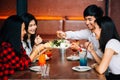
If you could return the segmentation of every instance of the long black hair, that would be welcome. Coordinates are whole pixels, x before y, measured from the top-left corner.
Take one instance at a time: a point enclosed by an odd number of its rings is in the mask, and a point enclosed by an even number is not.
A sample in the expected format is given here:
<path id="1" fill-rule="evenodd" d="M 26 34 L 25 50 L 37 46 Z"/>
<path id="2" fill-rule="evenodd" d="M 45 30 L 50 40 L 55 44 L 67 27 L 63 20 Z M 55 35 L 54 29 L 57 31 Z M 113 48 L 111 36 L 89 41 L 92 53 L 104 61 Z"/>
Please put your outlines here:
<path id="1" fill-rule="evenodd" d="M 21 50 L 20 52 L 21 48 L 19 47 L 23 46 L 21 44 L 21 28 L 23 21 L 20 17 L 16 15 L 13 15 L 9 17 L 5 20 L 0 32 L 0 44 L 3 42 L 7 42 L 11 44 L 18 56 L 19 55 L 20 55 Z"/>
<path id="2" fill-rule="evenodd" d="M 35 17 L 31 14 L 29 13 L 24 13 L 26 14 L 22 14 L 21 17 L 24 21 L 25 23 L 25 29 L 27 33 L 26 34 L 24 37 L 24 38 L 23 42 L 24 40 L 27 45 L 27 47 L 29 47 L 28 44 L 27 40 L 28 38 L 28 34 L 27 36 L 29 24 L 31 20 L 34 20 L 36 25 L 37 25 L 37 21 Z M 32 48 L 33 47 L 36 34 L 31 34 L 30 38 L 31 44 Z"/>
<path id="3" fill-rule="evenodd" d="M 104 53 L 106 43 L 111 39 L 116 39 L 120 41 L 120 38 L 118 33 L 116 29 L 116 27 L 114 23 L 110 17 L 106 16 L 96 19 L 96 21 L 95 21 L 101 29 L 101 35 L 99 40 L 100 44 L 100 48 Z"/>
<path id="4" fill-rule="evenodd" d="M 88 16 L 94 16 L 96 19 L 102 17 L 103 16 L 103 12 L 102 8 L 97 6 L 93 4 L 91 5 L 90 5 L 84 10 L 83 15 L 84 13 L 84 18 Z"/>

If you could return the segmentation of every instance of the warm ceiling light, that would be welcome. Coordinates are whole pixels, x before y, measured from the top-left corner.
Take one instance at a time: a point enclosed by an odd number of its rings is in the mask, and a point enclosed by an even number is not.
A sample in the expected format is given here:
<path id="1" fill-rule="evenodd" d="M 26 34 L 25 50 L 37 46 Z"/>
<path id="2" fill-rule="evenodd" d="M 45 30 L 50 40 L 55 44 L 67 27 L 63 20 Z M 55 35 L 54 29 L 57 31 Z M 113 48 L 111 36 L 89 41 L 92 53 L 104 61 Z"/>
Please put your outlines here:
<path id="1" fill-rule="evenodd" d="M 36 16 L 36 19 L 39 20 L 62 20 L 64 18 L 62 17 L 48 17 L 40 16 Z"/>
<path id="2" fill-rule="evenodd" d="M 4 19 L 8 18 L 8 16 L 0 16 L 0 19 Z"/>
<path id="3" fill-rule="evenodd" d="M 84 17 L 68 17 L 69 20 L 84 20 Z"/>
<path id="4" fill-rule="evenodd" d="M 60 16 L 56 17 L 43 16 L 36 16 L 36 19 L 39 20 L 66 20 L 65 18 L 66 18 L 66 17 L 58 17 Z M 84 20 L 84 18 L 82 17 L 67 17 L 67 18 L 68 21 L 69 20 Z M 9 16 L 0 16 L 0 19 L 5 19 Z"/>

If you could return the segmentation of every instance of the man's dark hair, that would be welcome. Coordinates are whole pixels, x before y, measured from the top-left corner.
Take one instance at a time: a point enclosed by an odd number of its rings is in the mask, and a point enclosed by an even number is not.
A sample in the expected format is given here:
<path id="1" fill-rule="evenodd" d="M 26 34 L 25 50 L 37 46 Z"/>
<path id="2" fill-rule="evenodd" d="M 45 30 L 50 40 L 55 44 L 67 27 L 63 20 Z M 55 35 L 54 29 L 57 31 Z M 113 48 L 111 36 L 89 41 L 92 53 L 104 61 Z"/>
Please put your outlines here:
<path id="1" fill-rule="evenodd" d="M 103 16 L 103 12 L 102 8 L 97 6 L 93 4 L 94 5 L 89 5 L 84 11 L 84 18 L 87 16 L 94 16 L 96 19 L 102 17 Z"/>

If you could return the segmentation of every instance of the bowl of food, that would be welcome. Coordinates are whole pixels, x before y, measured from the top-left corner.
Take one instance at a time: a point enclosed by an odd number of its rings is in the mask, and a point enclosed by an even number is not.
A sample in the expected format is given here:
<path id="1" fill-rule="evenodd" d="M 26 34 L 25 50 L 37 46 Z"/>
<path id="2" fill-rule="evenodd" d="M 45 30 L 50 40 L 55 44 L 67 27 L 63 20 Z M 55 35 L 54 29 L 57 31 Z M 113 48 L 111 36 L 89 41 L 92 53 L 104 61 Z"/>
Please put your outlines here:
<path id="1" fill-rule="evenodd" d="M 68 40 L 62 39 L 56 39 L 51 41 L 50 41 L 46 44 L 48 44 L 48 47 L 55 48 L 69 48 L 70 46 L 70 42 Z"/>

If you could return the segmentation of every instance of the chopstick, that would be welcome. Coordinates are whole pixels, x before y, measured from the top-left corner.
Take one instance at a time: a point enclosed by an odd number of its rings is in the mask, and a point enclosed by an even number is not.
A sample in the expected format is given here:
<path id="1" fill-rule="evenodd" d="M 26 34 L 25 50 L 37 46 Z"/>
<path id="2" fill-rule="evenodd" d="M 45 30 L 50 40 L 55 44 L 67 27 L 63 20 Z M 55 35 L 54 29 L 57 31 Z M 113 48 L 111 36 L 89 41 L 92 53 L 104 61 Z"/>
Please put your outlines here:
<path id="1" fill-rule="evenodd" d="M 92 42 L 88 42 L 88 44 L 86 48 L 86 53 L 85 58 L 87 56 L 88 48 L 91 43 Z"/>
<path id="2" fill-rule="evenodd" d="M 88 42 L 88 44 L 86 48 L 86 50 L 88 50 L 88 46 L 89 46 L 91 42 Z"/>

